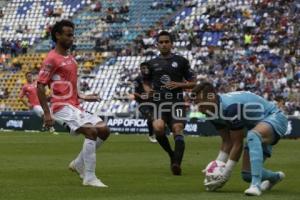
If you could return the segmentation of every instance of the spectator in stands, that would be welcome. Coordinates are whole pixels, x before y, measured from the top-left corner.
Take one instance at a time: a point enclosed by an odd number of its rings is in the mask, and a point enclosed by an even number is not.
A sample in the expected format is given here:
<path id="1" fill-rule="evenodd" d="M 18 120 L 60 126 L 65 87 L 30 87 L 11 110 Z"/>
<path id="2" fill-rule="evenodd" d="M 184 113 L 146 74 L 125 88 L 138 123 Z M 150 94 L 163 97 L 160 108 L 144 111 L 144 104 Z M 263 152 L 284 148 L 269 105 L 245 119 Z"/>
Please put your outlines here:
<path id="1" fill-rule="evenodd" d="M 9 97 L 9 93 L 8 88 L 3 88 L 5 89 L 1 88 L 0 89 L 0 99 L 7 99 Z"/>
<path id="2" fill-rule="evenodd" d="M 48 39 L 51 33 L 52 26 L 49 24 L 49 21 L 46 25 L 45 32 L 45 36 L 43 36 L 47 39 Z"/>
<path id="3" fill-rule="evenodd" d="M 90 90 L 90 88 L 87 82 L 85 81 L 84 81 L 80 83 L 80 91 L 84 92 Z"/>
<path id="4" fill-rule="evenodd" d="M 4 16 L 4 14 L 1 7 L 0 10 L 0 18 L 3 18 Z"/>
<path id="5" fill-rule="evenodd" d="M 99 1 L 96 2 L 91 5 L 91 10 L 95 12 L 100 12 L 102 8 L 101 2 Z"/>
<path id="6" fill-rule="evenodd" d="M 22 40 L 21 45 L 22 50 L 22 54 L 26 54 L 27 52 L 28 47 L 29 45 L 29 41 L 27 40 Z"/>
<path id="7" fill-rule="evenodd" d="M 2 39 L 0 39 L 0 53 L 1 55 L 4 51 L 3 44 L 4 40 Z"/>
<path id="8" fill-rule="evenodd" d="M 149 7 L 152 9 L 162 9 L 164 6 L 164 1 L 162 0 L 158 0 L 154 2 L 153 2 L 151 6 Z"/>
<path id="9" fill-rule="evenodd" d="M 16 28 L 16 33 L 23 33 L 23 31 L 24 33 L 23 28 L 21 24 L 19 24 L 17 30 Z"/>

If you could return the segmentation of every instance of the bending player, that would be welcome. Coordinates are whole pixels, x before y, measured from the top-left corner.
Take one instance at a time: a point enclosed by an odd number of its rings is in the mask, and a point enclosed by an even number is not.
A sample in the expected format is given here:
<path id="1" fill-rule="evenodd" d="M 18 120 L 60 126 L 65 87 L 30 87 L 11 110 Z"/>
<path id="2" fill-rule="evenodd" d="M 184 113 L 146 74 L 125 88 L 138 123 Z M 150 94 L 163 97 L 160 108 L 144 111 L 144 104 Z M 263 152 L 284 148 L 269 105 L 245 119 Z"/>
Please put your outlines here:
<path id="1" fill-rule="evenodd" d="M 205 184 L 208 190 L 215 190 L 222 187 L 229 179 L 232 171 L 239 159 L 243 149 L 243 138 L 247 137 L 247 144 L 244 150 L 242 176 L 243 180 L 251 183 L 249 188 L 245 190 L 245 194 L 251 196 L 257 196 L 261 195 L 263 191 L 270 189 L 277 183 L 282 180 L 285 176 L 283 172 L 275 172 L 263 168 L 263 163 L 266 158 L 271 156 L 272 145 L 275 145 L 281 137 L 289 134 L 288 121 L 286 116 L 272 103 L 253 93 L 244 91 L 238 92 L 234 92 L 223 94 L 217 94 L 215 89 L 212 84 L 207 82 L 196 86 L 193 91 L 197 105 L 199 110 L 207 115 L 207 119 L 210 119 L 220 131 L 222 139 L 221 151 L 216 159 L 227 163 L 222 176 L 218 181 L 208 182 Z"/>
<path id="2" fill-rule="evenodd" d="M 49 52 L 44 61 L 38 77 L 38 96 L 42 107 L 44 111 L 44 122 L 47 127 L 53 126 L 54 120 L 69 129 L 71 134 L 83 134 L 85 138 L 82 149 L 77 158 L 70 163 L 69 168 L 78 173 L 83 180 L 83 185 L 98 187 L 108 187 L 95 176 L 96 160 L 96 149 L 100 147 L 103 142 L 109 137 L 109 130 L 105 123 L 96 115 L 92 115 L 82 110 L 79 103 L 79 98 L 86 101 L 99 101 L 99 96 L 88 96 L 78 94 L 77 87 L 77 64 L 73 56 L 68 53 L 68 51 L 73 44 L 74 38 L 74 25 L 71 21 L 63 20 L 58 22 L 53 26 L 51 34 L 53 40 L 56 44 L 55 48 Z M 46 100 L 45 89 L 45 85 L 49 85 L 52 90 L 51 103 L 52 116 Z"/>

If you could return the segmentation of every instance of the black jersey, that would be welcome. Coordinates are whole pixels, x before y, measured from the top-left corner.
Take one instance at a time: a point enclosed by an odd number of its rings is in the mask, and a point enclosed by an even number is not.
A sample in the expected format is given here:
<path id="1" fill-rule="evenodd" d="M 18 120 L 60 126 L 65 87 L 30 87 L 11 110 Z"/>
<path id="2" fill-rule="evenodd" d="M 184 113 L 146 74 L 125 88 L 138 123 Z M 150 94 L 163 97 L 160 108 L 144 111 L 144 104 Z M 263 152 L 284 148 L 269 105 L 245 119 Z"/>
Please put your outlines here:
<path id="1" fill-rule="evenodd" d="M 134 86 L 134 93 L 140 94 L 140 95 L 144 93 L 145 93 L 145 91 L 143 85 L 143 78 L 140 74 L 139 76 L 135 78 L 133 82 Z M 141 98 L 137 97 L 136 100 L 139 104 L 140 103 L 143 101 Z"/>
<path id="2" fill-rule="evenodd" d="M 177 101 L 183 101 L 183 89 L 180 88 L 176 89 L 170 90 L 164 87 L 163 87 L 166 83 L 171 81 L 178 82 L 182 82 L 185 80 L 190 81 L 194 79 L 194 74 L 190 67 L 189 61 L 183 57 L 175 54 L 171 54 L 170 58 L 164 58 L 159 56 L 147 62 L 149 65 L 148 70 L 143 74 L 143 78 L 152 84 L 153 90 L 158 93 L 160 97 L 158 101 L 164 100 Z"/>

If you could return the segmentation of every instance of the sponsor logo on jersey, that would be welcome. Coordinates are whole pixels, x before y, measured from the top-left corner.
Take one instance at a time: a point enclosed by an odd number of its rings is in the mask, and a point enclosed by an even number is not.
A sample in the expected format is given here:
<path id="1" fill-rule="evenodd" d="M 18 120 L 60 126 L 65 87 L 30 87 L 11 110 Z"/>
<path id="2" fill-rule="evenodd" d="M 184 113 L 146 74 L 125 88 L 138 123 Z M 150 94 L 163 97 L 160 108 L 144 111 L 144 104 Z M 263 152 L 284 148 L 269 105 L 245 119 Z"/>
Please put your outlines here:
<path id="1" fill-rule="evenodd" d="M 177 68 L 178 67 L 178 63 L 177 62 L 173 62 L 172 65 L 173 68 Z"/>

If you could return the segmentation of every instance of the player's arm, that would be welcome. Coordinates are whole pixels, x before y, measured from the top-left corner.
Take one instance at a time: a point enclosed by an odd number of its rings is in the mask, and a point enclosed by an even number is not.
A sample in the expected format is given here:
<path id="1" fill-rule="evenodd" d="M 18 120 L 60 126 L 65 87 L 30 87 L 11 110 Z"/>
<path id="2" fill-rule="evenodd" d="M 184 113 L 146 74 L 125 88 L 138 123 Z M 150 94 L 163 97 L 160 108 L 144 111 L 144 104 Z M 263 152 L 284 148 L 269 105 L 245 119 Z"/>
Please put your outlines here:
<path id="1" fill-rule="evenodd" d="M 165 87 L 170 90 L 179 88 L 184 89 L 191 89 L 195 87 L 197 82 L 196 81 L 196 77 L 194 72 L 190 67 L 189 61 L 187 59 L 183 59 L 182 64 L 183 67 L 181 72 L 179 73 L 182 73 L 185 80 L 186 81 L 178 82 L 171 81 L 165 84 Z"/>
<path id="2" fill-rule="evenodd" d="M 47 94 L 46 93 L 46 88 L 52 77 L 55 71 L 55 63 L 53 60 L 49 59 L 45 58 L 47 59 L 42 63 L 42 65 L 41 69 L 38 75 L 37 82 L 37 93 L 40 104 L 44 112 L 44 121 L 45 127 L 49 128 L 53 126 L 54 125 L 54 121 L 52 118 L 50 110 L 48 106 Z"/>
<path id="3" fill-rule="evenodd" d="M 101 101 L 101 99 L 98 95 L 94 94 L 85 95 L 85 94 L 78 93 L 78 98 L 83 100 L 89 102 Z"/>
<path id="4" fill-rule="evenodd" d="M 29 108 L 31 108 L 32 107 L 30 103 L 24 98 L 25 94 L 25 89 L 23 86 L 19 95 L 19 99 L 23 104 L 24 105 Z"/>
<path id="5" fill-rule="evenodd" d="M 29 108 L 30 108 L 31 110 L 32 106 L 28 101 L 29 100 L 27 100 L 23 97 L 18 99 L 24 104 L 22 105 L 24 105 Z"/>
<path id="6" fill-rule="evenodd" d="M 171 81 L 167 83 L 164 86 L 165 88 L 170 89 L 170 90 L 179 88 L 186 89 L 191 89 L 195 87 L 196 85 L 196 81 L 192 81 L 178 82 Z"/>
<path id="7" fill-rule="evenodd" d="M 224 162 L 227 162 L 228 158 L 232 148 L 232 143 L 231 138 L 229 132 L 230 131 L 226 128 L 222 128 L 224 129 L 219 129 L 218 131 L 222 140 L 219 153 L 216 159 L 217 160 Z"/>
<path id="8" fill-rule="evenodd" d="M 54 122 L 51 116 L 50 110 L 47 103 L 46 86 L 45 84 L 37 82 L 37 92 L 40 104 L 44 112 L 44 122 L 46 127 L 50 127 L 53 126 Z"/>
<path id="9" fill-rule="evenodd" d="M 228 106 L 227 110 L 225 114 L 226 117 L 229 118 L 230 130 L 230 138 L 232 145 L 232 147 L 230 151 L 228 160 L 225 167 L 224 174 L 225 177 L 229 178 L 234 167 L 238 161 L 240 159 L 243 148 L 243 141 L 245 132 L 244 130 L 244 126 L 245 126 L 244 122 L 241 118 L 240 120 L 239 111 L 239 104 L 233 104 L 229 106 Z"/>

